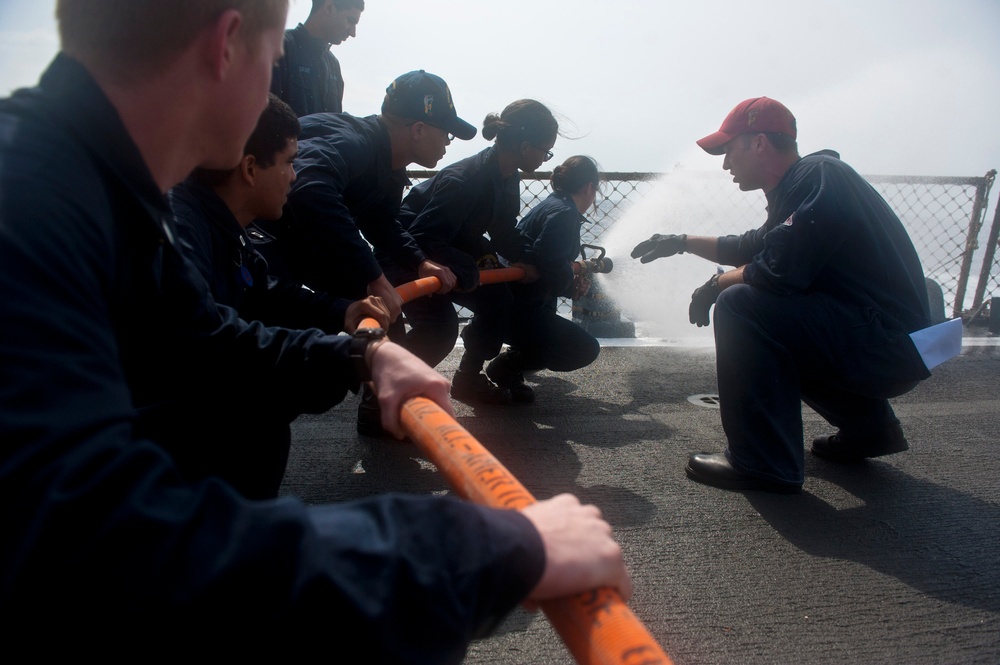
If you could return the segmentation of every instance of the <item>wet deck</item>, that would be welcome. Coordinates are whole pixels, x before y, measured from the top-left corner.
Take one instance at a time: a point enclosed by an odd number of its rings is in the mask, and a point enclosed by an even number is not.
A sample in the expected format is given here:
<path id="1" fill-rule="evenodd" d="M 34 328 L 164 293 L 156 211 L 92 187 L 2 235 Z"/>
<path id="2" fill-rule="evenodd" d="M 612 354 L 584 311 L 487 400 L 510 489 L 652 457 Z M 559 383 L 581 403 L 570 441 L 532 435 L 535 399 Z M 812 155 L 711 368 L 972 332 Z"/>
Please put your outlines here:
<path id="1" fill-rule="evenodd" d="M 893 403 L 910 441 L 910 451 L 849 468 L 808 456 L 804 492 L 796 496 L 725 492 L 687 481 L 682 470 L 689 452 L 721 450 L 724 444 L 717 411 L 689 397 L 715 392 L 713 348 L 657 345 L 606 346 L 593 366 L 568 374 L 542 373 L 535 377 L 537 400 L 533 405 L 481 408 L 457 404 L 459 420 L 539 498 L 569 491 L 602 508 L 622 544 L 637 588 L 630 605 L 676 663 L 1000 663 L 1000 373 L 1000 350 L 994 337 L 967 338 L 962 355 L 937 368 L 933 377 Z M 311 502 L 341 501 L 387 491 L 426 493 L 447 491 L 442 479 L 411 445 L 358 437 L 354 431 L 354 399 L 326 414 L 300 418 L 293 427 L 293 450 L 284 490 Z M 473 644 L 467 663 L 566 663 L 573 662 L 543 615 L 515 611 L 492 638 Z M 804 417 L 807 440 L 829 431 L 824 421 L 806 407 Z M 457 367 L 458 350 L 441 367 L 447 376 Z"/>

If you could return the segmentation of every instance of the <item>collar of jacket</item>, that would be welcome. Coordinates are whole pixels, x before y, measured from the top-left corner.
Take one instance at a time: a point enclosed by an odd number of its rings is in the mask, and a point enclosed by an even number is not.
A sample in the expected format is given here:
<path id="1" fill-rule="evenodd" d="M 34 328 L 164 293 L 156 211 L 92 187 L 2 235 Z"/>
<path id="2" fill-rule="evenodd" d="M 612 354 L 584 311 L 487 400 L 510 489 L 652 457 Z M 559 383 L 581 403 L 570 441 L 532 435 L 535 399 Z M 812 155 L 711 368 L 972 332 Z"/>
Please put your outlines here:
<path id="1" fill-rule="evenodd" d="M 327 51 L 331 48 L 332 43 L 324 41 L 312 36 L 308 31 L 303 23 L 299 23 L 292 31 L 295 35 L 295 39 L 299 41 L 305 47 L 321 53 Z"/>
<path id="2" fill-rule="evenodd" d="M 244 231 L 226 203 L 217 193 L 214 188 L 194 178 L 190 177 L 173 190 L 175 196 L 183 197 L 190 203 L 195 203 L 203 210 L 204 216 L 211 223 L 223 231 L 238 244 L 244 235 Z"/>
<path id="3" fill-rule="evenodd" d="M 131 191 L 153 219 L 159 222 L 157 231 L 173 244 L 173 233 L 169 226 L 170 210 L 166 196 L 159 189 L 137 146 L 128 133 L 116 109 L 83 65 L 70 56 L 60 53 L 41 77 L 39 87 L 57 101 L 55 112 L 61 114 L 72 131 L 102 165 L 111 172 Z"/>

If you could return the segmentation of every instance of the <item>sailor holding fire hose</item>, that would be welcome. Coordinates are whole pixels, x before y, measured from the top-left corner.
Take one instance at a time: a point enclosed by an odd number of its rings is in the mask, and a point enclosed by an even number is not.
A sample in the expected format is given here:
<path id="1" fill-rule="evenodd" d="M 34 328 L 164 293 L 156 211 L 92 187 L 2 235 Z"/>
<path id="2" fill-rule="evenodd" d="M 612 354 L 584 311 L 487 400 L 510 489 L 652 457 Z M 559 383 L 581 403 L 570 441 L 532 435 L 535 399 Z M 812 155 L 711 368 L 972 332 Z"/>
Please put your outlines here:
<path id="1" fill-rule="evenodd" d="M 399 342 L 433 368 L 452 351 L 458 336 L 458 318 L 453 302 L 473 310 L 475 316 L 462 332 L 466 350 L 452 381 L 451 396 L 466 402 L 501 404 L 511 403 L 510 391 L 491 382 L 482 372 L 484 364 L 500 353 L 512 314 L 513 300 L 508 284 L 479 285 L 479 269 L 498 267 L 497 253 L 527 269 L 526 282 L 537 278 L 531 240 L 515 227 L 521 205 L 519 172 L 533 172 L 549 159 L 558 134 L 558 122 L 542 103 L 524 98 L 508 105 L 500 115 L 490 113 L 484 121 L 483 138 L 496 140 L 493 146 L 442 169 L 436 176 L 413 187 L 401 205 L 398 220 L 429 258 L 451 269 L 457 280 L 456 288 L 445 297 L 420 298 L 403 307 L 412 329 Z M 390 280 L 396 285 L 414 280 L 414 274 L 377 249 L 376 255 Z M 399 329 L 391 336 L 402 337 Z"/>
<path id="2" fill-rule="evenodd" d="M 422 394 L 449 413 L 446 381 L 392 342 L 348 339 L 246 323 L 218 304 L 181 254 L 165 193 L 196 167 L 232 168 L 265 105 L 271 68 L 280 55 L 288 3 L 283 0 L 131 0 L 126 4 L 91 0 L 58 0 L 56 7 L 63 48 L 36 87 L 0 101 L 0 442 L 0 489 L 5 500 L 0 515 L 0 606 L 8 649 L 63 655 L 93 648 L 120 658 L 142 644 L 169 651 L 242 653 L 291 644 L 304 653 L 348 644 L 368 662 L 460 662 L 472 636 L 481 635 L 521 600 L 545 601 L 609 585 L 627 599 L 632 587 L 619 549 L 598 510 L 564 494 L 515 511 L 479 507 L 449 497 L 385 495 L 338 505 L 307 505 L 293 498 L 249 501 L 222 478 L 189 479 L 160 434 L 148 427 L 145 405 L 184 406 L 204 397 L 262 395 L 301 410 L 324 410 L 360 381 L 374 381 L 386 406 L 387 428 L 401 430 L 398 414 L 405 399 Z M 196 438 L 206 425 L 190 409 L 176 408 L 177 425 Z M 205 410 L 227 445 L 239 445 L 224 413 Z M 60 639 L 38 639 L 42 628 Z"/>
<path id="3" fill-rule="evenodd" d="M 540 275 L 539 280 L 529 284 L 514 283 L 510 287 L 514 300 L 513 315 L 506 340 L 511 347 L 488 364 L 486 374 L 500 387 L 509 389 L 515 402 L 534 402 L 534 390 L 524 382 L 524 372 L 533 370 L 572 371 L 591 364 L 599 355 L 600 345 L 596 338 L 575 323 L 559 315 L 557 311 L 558 296 L 580 298 L 590 289 L 590 272 L 609 272 L 611 261 L 605 258 L 600 265 L 576 258 L 581 254 L 581 227 L 585 219 L 583 215 L 594 204 L 601 180 L 598 166 L 594 160 L 585 156 L 573 156 L 554 169 L 551 177 L 552 193 L 526 215 L 516 227 L 533 241 L 532 249 Z"/>

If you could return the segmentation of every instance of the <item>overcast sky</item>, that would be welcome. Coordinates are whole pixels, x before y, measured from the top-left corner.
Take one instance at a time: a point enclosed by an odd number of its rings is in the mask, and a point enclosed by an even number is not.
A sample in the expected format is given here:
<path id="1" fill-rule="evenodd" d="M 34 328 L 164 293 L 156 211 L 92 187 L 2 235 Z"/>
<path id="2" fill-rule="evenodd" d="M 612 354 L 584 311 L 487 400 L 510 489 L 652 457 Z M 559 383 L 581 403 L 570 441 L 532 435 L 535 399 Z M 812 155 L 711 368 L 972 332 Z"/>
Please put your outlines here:
<path id="1" fill-rule="evenodd" d="M 577 152 L 594 156 L 606 170 L 670 172 L 678 164 L 693 170 L 718 169 L 722 162 L 699 152 L 692 141 L 715 130 L 732 107 L 745 98 L 764 95 L 783 101 L 797 117 L 802 152 L 834 147 L 860 172 L 869 174 L 979 176 L 1000 165 L 1000 3 L 996 0 L 828 0 L 688 1 L 505 0 L 497 3 L 474 0 L 368 0 L 356 37 L 335 48 L 347 82 L 345 109 L 360 116 L 377 112 L 386 85 L 397 75 L 421 67 L 448 80 L 460 115 L 478 127 L 487 112 L 498 111 L 515 99 L 530 96 L 546 103 L 563 118 L 563 129 L 578 140 L 559 139 L 555 148 L 557 162 Z M 0 0 L 0 94 L 35 82 L 58 48 L 51 0 Z M 482 149 L 487 143 L 480 138 L 453 144 L 442 165 Z M 292 0 L 289 26 L 304 20 L 310 4 L 308 0 Z"/>

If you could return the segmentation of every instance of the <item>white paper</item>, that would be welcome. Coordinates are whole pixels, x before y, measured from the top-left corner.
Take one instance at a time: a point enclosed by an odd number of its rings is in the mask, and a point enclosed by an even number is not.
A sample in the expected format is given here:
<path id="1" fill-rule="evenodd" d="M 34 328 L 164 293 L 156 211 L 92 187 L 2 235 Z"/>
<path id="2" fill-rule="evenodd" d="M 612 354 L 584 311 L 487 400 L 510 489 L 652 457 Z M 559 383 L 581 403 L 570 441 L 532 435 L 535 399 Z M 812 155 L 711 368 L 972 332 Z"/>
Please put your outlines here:
<path id="1" fill-rule="evenodd" d="M 958 355 L 961 351 L 963 327 L 961 318 L 957 318 L 911 333 L 910 337 L 929 371 L 946 360 Z"/>

